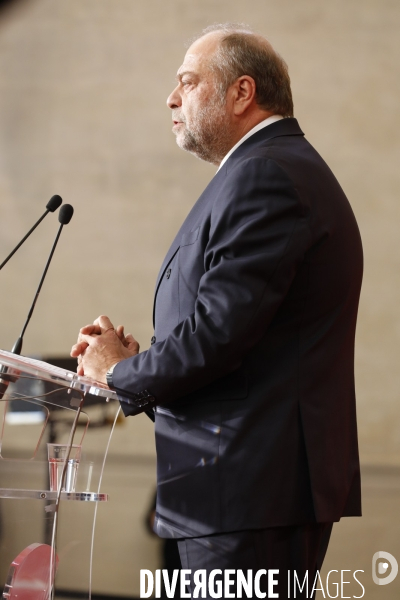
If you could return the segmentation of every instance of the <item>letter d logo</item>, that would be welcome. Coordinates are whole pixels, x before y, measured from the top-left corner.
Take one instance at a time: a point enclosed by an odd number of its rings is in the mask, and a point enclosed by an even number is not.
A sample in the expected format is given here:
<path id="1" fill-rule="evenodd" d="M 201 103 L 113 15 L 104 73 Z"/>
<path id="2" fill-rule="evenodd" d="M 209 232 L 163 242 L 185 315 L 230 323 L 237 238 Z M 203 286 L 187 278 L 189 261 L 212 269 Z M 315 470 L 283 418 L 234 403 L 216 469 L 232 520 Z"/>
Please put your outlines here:
<path id="1" fill-rule="evenodd" d="M 372 577 L 375 584 L 380 585 L 386 585 L 390 583 L 394 580 L 398 573 L 398 564 L 394 556 L 387 552 L 379 551 L 374 554 L 372 560 Z M 380 577 L 377 575 L 382 575 L 386 573 L 389 567 L 389 563 L 391 567 L 391 572 L 385 577 Z M 385 562 L 380 562 L 377 564 L 378 559 L 385 559 Z"/>

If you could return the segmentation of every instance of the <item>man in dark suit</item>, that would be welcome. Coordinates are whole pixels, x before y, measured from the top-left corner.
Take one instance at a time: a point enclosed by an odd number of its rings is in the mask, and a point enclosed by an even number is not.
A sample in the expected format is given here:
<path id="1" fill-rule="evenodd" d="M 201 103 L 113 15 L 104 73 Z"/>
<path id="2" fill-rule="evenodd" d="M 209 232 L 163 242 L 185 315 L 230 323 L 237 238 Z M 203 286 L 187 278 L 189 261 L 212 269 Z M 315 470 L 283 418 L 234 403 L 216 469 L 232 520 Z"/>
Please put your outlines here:
<path id="1" fill-rule="evenodd" d="M 157 508 L 155 530 L 163 537 L 177 537 L 183 566 L 189 569 L 271 569 L 308 571 L 311 578 L 322 563 L 333 523 L 343 516 L 360 515 L 360 487 L 354 385 L 354 338 L 362 272 L 362 250 L 358 228 L 349 203 L 330 169 L 306 140 L 294 116 L 287 65 L 265 39 L 243 28 L 226 25 L 211 28 L 190 47 L 178 72 L 178 85 L 168 99 L 178 145 L 220 168 L 192 209 L 167 253 L 157 281 L 154 305 L 155 332 L 151 349 L 138 354 L 138 343 L 103 316 L 82 330 L 71 354 L 79 358 L 78 372 L 106 382 L 120 394 L 126 416 L 145 411 L 155 419 L 158 470 Z M 278 585 L 280 599 L 287 594 L 286 574 Z"/>

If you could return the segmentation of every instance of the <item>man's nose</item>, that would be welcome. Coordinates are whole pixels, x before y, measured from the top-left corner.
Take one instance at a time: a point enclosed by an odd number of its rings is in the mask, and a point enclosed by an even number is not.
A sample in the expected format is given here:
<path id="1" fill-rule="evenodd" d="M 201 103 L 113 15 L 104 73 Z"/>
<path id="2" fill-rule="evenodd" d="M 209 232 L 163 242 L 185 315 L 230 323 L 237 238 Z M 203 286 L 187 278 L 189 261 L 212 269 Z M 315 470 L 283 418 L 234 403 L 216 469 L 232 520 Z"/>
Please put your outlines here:
<path id="1" fill-rule="evenodd" d="M 172 92 L 167 99 L 167 104 L 170 109 L 172 109 L 177 108 L 181 106 L 181 98 L 178 89 L 178 85 Z"/>

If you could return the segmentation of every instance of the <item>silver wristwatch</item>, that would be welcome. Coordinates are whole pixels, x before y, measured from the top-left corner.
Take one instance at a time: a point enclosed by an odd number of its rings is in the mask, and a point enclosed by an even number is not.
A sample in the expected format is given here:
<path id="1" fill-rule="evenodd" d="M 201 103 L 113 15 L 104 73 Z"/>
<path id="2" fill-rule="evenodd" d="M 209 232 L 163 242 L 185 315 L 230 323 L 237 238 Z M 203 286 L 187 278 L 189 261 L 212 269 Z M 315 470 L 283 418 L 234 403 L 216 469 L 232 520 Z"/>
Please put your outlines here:
<path id="1" fill-rule="evenodd" d="M 119 363 L 115 363 L 109 368 L 106 374 L 106 380 L 107 384 L 110 389 L 114 389 L 112 376 L 114 368 Z"/>

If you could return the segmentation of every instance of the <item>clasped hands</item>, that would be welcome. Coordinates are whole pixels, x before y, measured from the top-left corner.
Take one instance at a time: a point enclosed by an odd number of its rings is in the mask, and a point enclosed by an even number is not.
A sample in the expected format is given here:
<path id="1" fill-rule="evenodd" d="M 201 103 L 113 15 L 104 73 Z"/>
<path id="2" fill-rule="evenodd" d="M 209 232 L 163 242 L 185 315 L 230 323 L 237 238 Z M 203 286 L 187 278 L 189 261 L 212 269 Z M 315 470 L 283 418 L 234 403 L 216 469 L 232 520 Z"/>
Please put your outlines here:
<path id="1" fill-rule="evenodd" d="M 106 374 L 109 368 L 116 363 L 139 353 L 139 344 L 130 333 L 125 336 L 123 326 L 118 326 L 115 328 L 107 316 L 102 315 L 96 319 L 93 323 L 80 329 L 77 342 L 71 349 L 70 355 L 78 360 L 77 374 L 87 376 L 101 382 L 106 383 Z"/>

